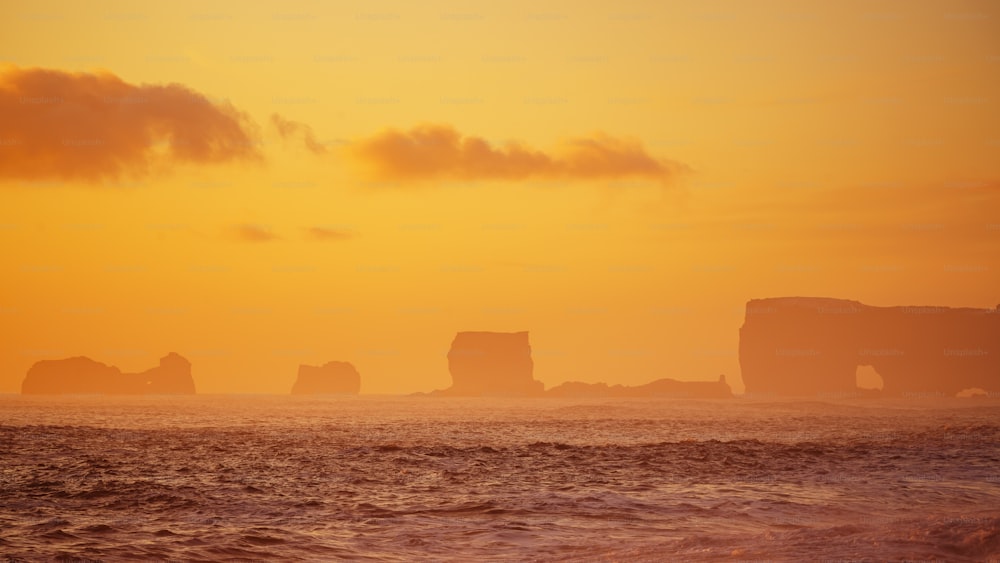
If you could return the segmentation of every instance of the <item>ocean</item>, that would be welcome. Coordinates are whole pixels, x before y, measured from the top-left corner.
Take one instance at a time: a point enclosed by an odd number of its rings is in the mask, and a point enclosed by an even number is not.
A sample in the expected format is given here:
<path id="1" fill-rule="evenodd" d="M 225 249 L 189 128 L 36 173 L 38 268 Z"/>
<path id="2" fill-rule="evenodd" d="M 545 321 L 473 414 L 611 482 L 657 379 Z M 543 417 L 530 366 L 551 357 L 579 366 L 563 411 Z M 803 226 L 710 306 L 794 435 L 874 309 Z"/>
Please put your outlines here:
<path id="1" fill-rule="evenodd" d="M 479 399 L 374 396 L 318 397 L 212 395 L 177 397 L 35 397 L 0 395 L 0 554 L 11 561 L 61 560 L 320 561 L 332 560 L 437 561 L 984 561 L 1000 559 L 1000 401 L 968 399 L 796 401 L 753 399 L 708 401 L 587 399 Z"/>

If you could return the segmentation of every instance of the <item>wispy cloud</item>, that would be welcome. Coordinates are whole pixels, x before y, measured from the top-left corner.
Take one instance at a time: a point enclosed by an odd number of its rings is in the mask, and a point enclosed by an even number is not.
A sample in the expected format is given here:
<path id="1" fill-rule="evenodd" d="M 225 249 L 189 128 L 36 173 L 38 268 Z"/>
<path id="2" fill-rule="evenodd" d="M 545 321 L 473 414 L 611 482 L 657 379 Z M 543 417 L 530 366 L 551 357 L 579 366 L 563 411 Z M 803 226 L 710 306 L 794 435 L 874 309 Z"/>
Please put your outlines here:
<path id="1" fill-rule="evenodd" d="M 316 140 L 312 128 L 306 124 L 287 119 L 276 113 L 271 115 L 271 122 L 275 127 L 281 137 L 286 140 L 300 138 L 306 148 L 315 154 L 325 154 L 327 151 L 325 146 Z"/>
<path id="2" fill-rule="evenodd" d="M 126 177 L 141 177 L 178 163 L 216 163 L 260 159 L 253 121 L 227 101 L 215 101 L 181 84 L 129 84 L 110 72 L 76 73 L 49 69 L 8 66 L 0 70 L 0 179 L 43 180 L 79 180 L 91 182 Z"/>
<path id="3" fill-rule="evenodd" d="M 354 147 L 355 156 L 369 166 L 377 177 L 395 180 L 429 180 L 433 179 L 486 180 L 494 179 L 513 180 L 536 178 L 599 179 L 636 177 L 665 180 L 687 169 L 683 164 L 650 156 L 639 141 L 619 139 L 600 133 L 587 137 L 571 139 L 551 151 L 541 151 L 513 142 L 494 147 L 483 138 L 463 135 L 449 125 L 421 125 L 407 131 L 389 129 L 362 141 Z"/>
<path id="4" fill-rule="evenodd" d="M 314 226 L 313 226 L 305 228 L 307 237 L 313 240 L 324 241 L 332 241 L 345 240 L 355 237 L 354 233 L 348 230 Z"/>
<path id="5" fill-rule="evenodd" d="M 242 224 L 234 227 L 233 232 L 237 238 L 242 241 L 258 243 L 263 242 L 268 242 L 280 239 L 281 238 L 268 227 L 251 224 Z"/>

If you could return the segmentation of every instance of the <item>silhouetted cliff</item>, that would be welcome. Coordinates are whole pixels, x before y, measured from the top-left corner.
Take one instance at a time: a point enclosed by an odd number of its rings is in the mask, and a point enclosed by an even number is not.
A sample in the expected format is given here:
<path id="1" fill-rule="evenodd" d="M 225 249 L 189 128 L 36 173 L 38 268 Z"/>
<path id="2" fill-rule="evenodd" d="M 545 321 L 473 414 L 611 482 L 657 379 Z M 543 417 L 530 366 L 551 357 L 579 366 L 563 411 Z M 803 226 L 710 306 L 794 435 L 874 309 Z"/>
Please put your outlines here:
<path id="1" fill-rule="evenodd" d="M 460 332 L 456 336 L 448 353 L 449 368 L 453 383 L 450 388 L 432 394 L 456 396 L 526 396 L 541 395 L 545 386 L 533 378 L 533 363 L 529 341 L 528 332 L 505 333 L 493 332 Z"/>
<path id="2" fill-rule="evenodd" d="M 755 300 L 747 302 L 745 320 L 740 332 L 739 354 L 743 380 L 748 394 L 803 395 L 857 393 L 856 368 L 860 365 L 871 365 L 883 379 L 883 396 L 953 396 L 963 389 L 978 388 L 988 391 L 1000 391 L 1000 310 L 990 309 L 931 307 L 873 307 L 854 301 L 826 298 L 787 297 Z"/>
<path id="3" fill-rule="evenodd" d="M 579 398 L 583 397 L 636 398 L 680 398 L 701 399 L 732 398 L 731 390 L 723 374 L 718 381 L 682 381 L 666 378 L 661 379 L 642 385 L 636 386 L 608 385 L 604 383 L 589 384 L 578 382 L 567 382 L 546 391 L 545 395 L 549 397 L 566 397 Z"/>
<path id="4" fill-rule="evenodd" d="M 43 360 L 35 363 L 28 371 L 22 385 L 22 394 L 195 394 L 190 362 L 176 353 L 171 353 L 160 359 L 158 366 L 136 374 L 123 373 L 117 368 L 81 356 L 58 360 Z"/>
<path id="5" fill-rule="evenodd" d="M 299 365 L 298 376 L 291 390 L 291 394 L 356 394 L 360 392 L 361 381 L 359 372 L 350 362 L 332 361 L 321 366 Z"/>

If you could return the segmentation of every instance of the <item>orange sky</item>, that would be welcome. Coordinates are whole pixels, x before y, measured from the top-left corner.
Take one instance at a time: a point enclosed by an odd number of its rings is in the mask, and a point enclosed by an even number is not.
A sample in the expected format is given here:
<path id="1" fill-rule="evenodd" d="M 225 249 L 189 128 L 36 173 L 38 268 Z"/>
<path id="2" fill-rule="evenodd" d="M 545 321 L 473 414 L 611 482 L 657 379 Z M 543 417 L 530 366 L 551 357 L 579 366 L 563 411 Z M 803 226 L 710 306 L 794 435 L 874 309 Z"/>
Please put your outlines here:
<path id="1" fill-rule="evenodd" d="M 0 290 L 0 392 L 17 392 L 27 368 L 37 360 L 82 354 L 136 372 L 171 350 L 191 358 L 199 392 L 288 393 L 298 364 L 348 360 L 359 368 L 365 393 L 405 393 L 449 386 L 445 352 L 460 330 L 531 331 L 537 378 L 550 387 L 567 380 L 638 384 L 660 377 L 713 380 L 722 372 L 741 391 L 736 343 L 747 299 L 793 295 L 843 297 L 878 305 L 996 306 L 1000 301 L 1000 9 L 994 1 L 797 2 L 776 1 L 591 3 L 569 2 L 176 2 L 147 7 L 128 2 L 40 2 L 0 5 Z"/>

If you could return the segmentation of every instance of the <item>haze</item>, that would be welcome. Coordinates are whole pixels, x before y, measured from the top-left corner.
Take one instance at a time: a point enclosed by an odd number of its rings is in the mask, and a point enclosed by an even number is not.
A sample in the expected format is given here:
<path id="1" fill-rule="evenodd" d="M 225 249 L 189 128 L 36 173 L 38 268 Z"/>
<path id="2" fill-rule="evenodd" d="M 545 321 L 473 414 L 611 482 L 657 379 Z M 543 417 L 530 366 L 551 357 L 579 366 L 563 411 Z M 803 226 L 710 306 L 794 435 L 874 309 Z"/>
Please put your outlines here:
<path id="1" fill-rule="evenodd" d="M 135 5 L 108 1 L 95 8 L 64 1 L 0 6 L 0 248 L 0 392 L 17 393 L 27 368 L 41 359 L 86 355 L 137 372 L 172 350 L 191 360 L 200 393 L 288 393 L 298 365 L 350 360 L 363 375 L 362 393 L 411 393 L 450 385 L 445 353 L 458 330 L 530 331 L 536 378 L 550 387 L 569 380 L 635 385 L 663 377 L 713 381 L 722 373 L 739 393 L 738 332 L 747 299 L 789 295 L 841 297 L 876 305 L 997 306 L 1000 271 L 1000 17 L 993 2 L 636 2 L 599 5 L 564 2 L 457 3 L 358 3 L 292 2 Z"/>

